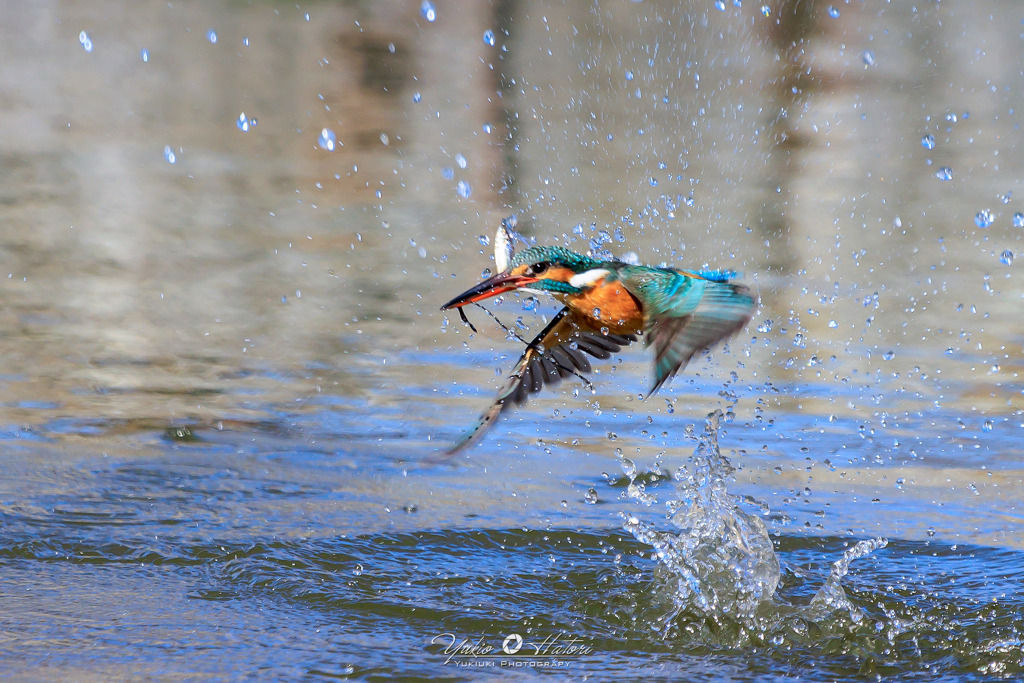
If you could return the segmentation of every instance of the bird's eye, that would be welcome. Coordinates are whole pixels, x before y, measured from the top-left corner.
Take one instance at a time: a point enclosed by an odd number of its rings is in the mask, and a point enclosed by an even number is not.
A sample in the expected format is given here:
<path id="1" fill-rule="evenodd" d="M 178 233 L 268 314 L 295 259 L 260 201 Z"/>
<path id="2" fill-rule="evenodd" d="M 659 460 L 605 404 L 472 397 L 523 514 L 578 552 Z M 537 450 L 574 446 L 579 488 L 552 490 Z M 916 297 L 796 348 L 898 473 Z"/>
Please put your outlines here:
<path id="1" fill-rule="evenodd" d="M 533 276 L 539 275 L 546 271 L 550 265 L 548 262 L 539 262 L 541 263 L 534 264 L 529 267 L 527 271 L 528 275 Z"/>

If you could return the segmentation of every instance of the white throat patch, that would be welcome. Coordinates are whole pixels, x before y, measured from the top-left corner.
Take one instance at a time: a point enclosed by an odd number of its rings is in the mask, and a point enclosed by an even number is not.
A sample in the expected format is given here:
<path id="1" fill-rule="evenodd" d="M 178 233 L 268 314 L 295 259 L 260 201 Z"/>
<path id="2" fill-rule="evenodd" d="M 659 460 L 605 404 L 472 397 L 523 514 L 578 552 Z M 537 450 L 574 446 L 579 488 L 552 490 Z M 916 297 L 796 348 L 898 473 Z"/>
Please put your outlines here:
<path id="1" fill-rule="evenodd" d="M 608 275 L 610 271 L 606 269 L 599 268 L 589 270 L 572 276 L 569 280 L 569 284 L 573 287 L 581 289 L 593 284 Z"/>

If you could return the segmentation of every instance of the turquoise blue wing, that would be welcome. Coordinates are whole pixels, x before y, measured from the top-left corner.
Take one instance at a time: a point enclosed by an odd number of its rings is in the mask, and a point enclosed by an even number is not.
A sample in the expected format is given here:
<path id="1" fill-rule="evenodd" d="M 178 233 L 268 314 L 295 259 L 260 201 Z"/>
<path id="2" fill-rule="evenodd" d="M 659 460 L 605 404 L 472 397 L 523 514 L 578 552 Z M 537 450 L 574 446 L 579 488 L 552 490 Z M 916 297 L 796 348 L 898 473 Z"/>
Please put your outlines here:
<path id="1" fill-rule="evenodd" d="M 640 300 L 644 308 L 646 345 L 654 350 L 654 384 L 648 396 L 654 393 L 689 362 L 695 354 L 733 335 L 749 322 L 757 305 L 757 298 L 746 285 L 724 281 L 724 278 L 706 279 L 700 275 L 666 269 L 635 269 L 624 269 L 622 280 L 625 287 Z"/>

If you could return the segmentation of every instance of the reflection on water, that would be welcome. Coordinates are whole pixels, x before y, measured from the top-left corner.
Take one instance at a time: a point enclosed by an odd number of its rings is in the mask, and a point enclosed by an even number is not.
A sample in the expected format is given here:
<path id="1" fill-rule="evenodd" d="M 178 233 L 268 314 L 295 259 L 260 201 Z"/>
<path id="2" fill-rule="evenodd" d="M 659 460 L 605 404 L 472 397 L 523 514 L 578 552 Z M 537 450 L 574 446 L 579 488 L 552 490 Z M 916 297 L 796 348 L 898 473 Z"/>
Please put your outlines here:
<path id="1" fill-rule="evenodd" d="M 824 681 L 858 672 L 940 678 L 1020 675 L 1021 415 L 1020 242 L 1024 168 L 1016 150 L 1022 94 L 1019 21 L 1014 4 L 952 0 L 932 4 L 807 2 L 475 3 L 436 0 L 429 19 L 416 2 L 109 5 L 14 3 L 0 26 L 0 250 L 8 277 L 0 280 L 0 398 L 3 651 L 6 669 L 30 678 L 262 675 L 459 676 L 425 645 L 439 630 L 496 637 L 516 630 L 580 635 L 596 649 L 570 671 L 605 678 L 624 670 L 672 676 L 818 675 Z M 510 211 L 537 242 L 636 252 L 641 262 L 737 269 L 759 290 L 763 310 L 730 348 L 694 365 L 660 398 L 645 402 L 650 360 L 637 348 L 595 375 L 596 394 L 551 391 L 502 422 L 472 454 L 442 462 L 435 457 L 473 420 L 520 349 L 493 325 L 472 333 L 436 309 L 492 265 L 484 236 Z M 703 636 L 730 602 L 760 620 L 766 598 L 775 604 L 766 644 Z M 540 325 L 552 309 L 508 298 L 494 312 L 517 329 Z M 829 577 L 829 567 L 860 542 L 883 536 L 890 544 Z M 691 461 L 692 426 L 717 407 L 728 412 Z M 705 585 L 725 576 L 747 578 L 693 612 Z M 647 519 L 643 499 L 680 502 L 672 517 Z M 853 608 L 805 616 L 840 589 Z M 691 563 L 656 570 L 685 547 Z M 637 474 L 632 483 L 615 474 L 628 459 Z M 735 467 L 726 484 L 711 455 Z"/>

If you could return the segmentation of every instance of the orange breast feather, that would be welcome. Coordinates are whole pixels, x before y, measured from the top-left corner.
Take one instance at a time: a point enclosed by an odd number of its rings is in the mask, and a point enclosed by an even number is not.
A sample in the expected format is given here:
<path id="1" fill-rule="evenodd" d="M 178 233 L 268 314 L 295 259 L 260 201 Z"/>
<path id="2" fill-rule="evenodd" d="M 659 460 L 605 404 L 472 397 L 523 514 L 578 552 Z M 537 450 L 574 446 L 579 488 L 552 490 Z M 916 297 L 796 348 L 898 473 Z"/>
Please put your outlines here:
<path id="1" fill-rule="evenodd" d="M 578 314 L 577 321 L 587 320 L 594 327 L 594 331 L 598 331 L 605 326 L 610 333 L 621 334 L 636 333 L 643 328 L 643 315 L 638 302 L 618 281 L 608 283 L 603 279 L 582 294 L 571 298 L 567 303 Z M 595 310 L 599 311 L 599 321 L 594 319 Z"/>

